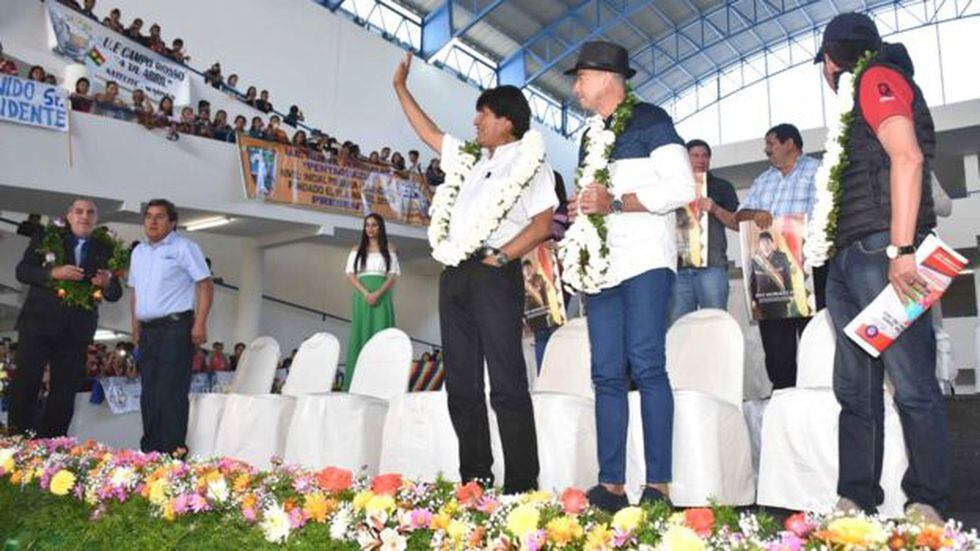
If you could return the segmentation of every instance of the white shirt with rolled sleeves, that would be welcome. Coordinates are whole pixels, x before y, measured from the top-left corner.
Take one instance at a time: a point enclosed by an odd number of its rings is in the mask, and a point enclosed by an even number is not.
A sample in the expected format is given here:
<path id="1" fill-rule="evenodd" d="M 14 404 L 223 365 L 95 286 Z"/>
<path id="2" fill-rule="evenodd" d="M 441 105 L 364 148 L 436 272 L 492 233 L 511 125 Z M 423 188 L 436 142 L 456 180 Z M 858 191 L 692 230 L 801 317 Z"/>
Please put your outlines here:
<path id="1" fill-rule="evenodd" d="M 694 200 L 695 196 L 694 178 L 686 148 L 679 144 L 667 144 L 656 148 L 647 157 L 629 158 L 614 161 L 610 166 L 611 192 L 617 198 L 633 192 L 639 201 L 649 212 L 625 212 L 606 216 L 610 266 L 609 276 L 602 288 L 611 288 L 631 278 L 653 269 L 666 268 L 676 271 L 677 258 L 674 210 Z"/>
<path id="2" fill-rule="evenodd" d="M 195 243 L 172 230 L 164 239 L 154 245 L 145 240 L 135 248 L 132 254 L 127 282 L 129 287 L 133 288 L 136 296 L 136 318 L 140 321 L 146 321 L 194 309 L 196 294 L 196 283 L 212 276 L 200 247 Z"/>
<path id="3" fill-rule="evenodd" d="M 483 149 L 481 158 L 474 166 L 462 185 L 454 205 L 450 220 L 450 239 L 460 239 L 489 207 L 497 201 L 504 183 L 519 158 L 520 146 L 519 140 L 496 148 L 492 157 L 487 149 Z M 556 208 L 559 204 L 555 189 L 553 169 L 546 159 L 543 165 L 521 197 L 487 240 L 486 245 L 496 248 L 501 248 L 516 237 L 529 224 L 534 216 L 550 208 Z M 441 166 L 446 172 L 457 171 L 459 147 L 464 143 L 452 135 L 444 134 L 441 155 Z"/>

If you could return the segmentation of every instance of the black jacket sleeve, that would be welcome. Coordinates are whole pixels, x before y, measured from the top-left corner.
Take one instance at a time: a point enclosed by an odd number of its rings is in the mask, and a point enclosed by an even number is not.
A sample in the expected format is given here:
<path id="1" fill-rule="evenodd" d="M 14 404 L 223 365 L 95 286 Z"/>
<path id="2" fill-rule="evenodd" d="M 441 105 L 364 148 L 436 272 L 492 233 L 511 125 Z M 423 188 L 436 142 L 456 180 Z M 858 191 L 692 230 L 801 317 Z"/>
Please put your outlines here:
<path id="1" fill-rule="evenodd" d="M 50 268 L 44 266 L 44 259 L 38 251 L 42 236 L 40 232 L 31 238 L 30 243 L 25 251 L 21 260 L 16 267 L 16 279 L 22 283 L 40 287 L 48 286 L 50 280 Z"/>

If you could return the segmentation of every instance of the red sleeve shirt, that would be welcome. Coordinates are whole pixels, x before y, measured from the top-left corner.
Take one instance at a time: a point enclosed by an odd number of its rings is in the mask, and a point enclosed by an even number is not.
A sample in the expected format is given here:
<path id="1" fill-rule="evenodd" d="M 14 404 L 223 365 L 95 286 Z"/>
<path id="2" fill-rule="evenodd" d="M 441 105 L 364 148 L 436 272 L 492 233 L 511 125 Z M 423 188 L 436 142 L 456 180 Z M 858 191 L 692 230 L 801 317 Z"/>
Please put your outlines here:
<path id="1" fill-rule="evenodd" d="M 860 106 L 865 119 L 876 133 L 880 125 L 887 119 L 894 116 L 901 116 L 913 119 L 912 103 L 914 94 L 910 85 L 900 73 L 887 67 L 877 66 L 865 71 L 861 78 L 859 97 Z"/>

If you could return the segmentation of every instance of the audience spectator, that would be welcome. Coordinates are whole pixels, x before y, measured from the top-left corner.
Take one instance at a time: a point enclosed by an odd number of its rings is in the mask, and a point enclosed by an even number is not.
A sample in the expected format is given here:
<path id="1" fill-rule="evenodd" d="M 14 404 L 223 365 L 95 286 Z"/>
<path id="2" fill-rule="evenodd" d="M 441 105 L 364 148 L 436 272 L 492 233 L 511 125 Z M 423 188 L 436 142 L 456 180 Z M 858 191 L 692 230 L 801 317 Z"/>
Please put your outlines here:
<path id="1" fill-rule="evenodd" d="M 374 164 L 380 164 L 380 154 L 376 151 L 372 151 L 369 156 L 369 162 L 373 163 Z"/>
<path id="2" fill-rule="evenodd" d="M 273 112 L 273 106 L 269 99 L 269 92 L 266 90 L 262 90 L 260 94 L 259 99 L 255 102 L 254 106 L 259 110 L 265 113 Z"/>
<path id="3" fill-rule="evenodd" d="M 391 157 L 391 164 L 394 169 L 401 172 L 406 170 L 406 165 L 404 157 L 398 152 L 394 152 Z"/>
<path id="4" fill-rule="evenodd" d="M 173 102 L 172 98 L 168 96 L 164 96 L 159 102 L 157 111 L 154 115 L 154 126 L 161 127 L 170 126 L 175 123 L 175 120 L 173 112 Z"/>
<path id="5" fill-rule="evenodd" d="M 53 74 L 47 73 L 43 81 L 47 84 L 53 85 L 57 85 L 57 81 L 55 76 Z"/>
<path id="6" fill-rule="evenodd" d="M 249 86 L 244 97 L 243 96 L 243 101 L 250 106 L 255 107 L 257 100 L 257 90 L 255 86 Z"/>
<path id="7" fill-rule="evenodd" d="M 146 96 L 143 90 L 139 89 L 135 89 L 132 93 L 132 108 L 136 115 L 139 122 L 143 124 L 150 124 L 153 119 L 154 110 L 152 104 Z"/>
<path id="8" fill-rule="evenodd" d="M 86 77 L 81 77 L 76 81 L 75 90 L 70 96 L 70 103 L 72 110 L 87 113 L 92 110 L 93 100 L 89 95 L 90 87 L 90 82 Z"/>
<path id="9" fill-rule="evenodd" d="M 28 79 L 33 81 L 44 82 L 45 80 L 45 70 L 41 66 L 35 65 L 30 68 L 28 75 Z"/>
<path id="10" fill-rule="evenodd" d="M 143 36 L 141 32 L 143 24 L 143 19 L 137 18 L 132 21 L 130 26 L 126 29 L 124 34 L 135 41 L 141 44 L 146 44 L 146 37 Z"/>
<path id="11" fill-rule="evenodd" d="M 167 49 L 166 44 L 163 40 L 161 34 L 161 27 L 155 23 L 149 27 L 149 35 L 146 39 L 146 45 L 155 52 L 161 54 L 165 54 Z"/>
<path id="12" fill-rule="evenodd" d="M 226 140 L 230 142 L 236 142 L 236 134 L 243 134 L 247 131 L 246 127 L 247 121 L 246 117 L 242 115 L 235 116 L 234 125 L 232 131 Z"/>
<path id="13" fill-rule="evenodd" d="M 435 187 L 442 184 L 445 179 L 445 173 L 441 170 L 440 161 L 438 158 L 433 158 L 430 162 L 426 171 L 426 180 L 430 186 Z"/>
<path id="14" fill-rule="evenodd" d="M 121 21 L 121 12 L 118 8 L 114 8 L 110 12 L 109 16 L 102 20 L 103 25 L 119 33 L 124 34 L 125 32 L 125 28 Z"/>
<path id="15" fill-rule="evenodd" d="M 94 21 L 98 22 L 98 19 L 94 12 L 94 9 L 96 4 L 96 0 L 84 0 L 84 7 L 79 10 L 82 14 Z"/>
<path id="16" fill-rule="evenodd" d="M 219 62 L 215 62 L 203 75 L 206 84 L 210 84 L 214 89 L 220 89 L 223 83 L 223 79 Z"/>
<path id="17" fill-rule="evenodd" d="M 9 59 L 4 57 L 2 43 L 0 43 L 0 74 L 5 74 L 17 76 L 18 74 L 18 70 L 17 66 L 13 61 Z"/>
<path id="18" fill-rule="evenodd" d="M 273 115 L 269 120 L 266 130 L 265 136 L 267 140 L 273 141 L 277 141 L 281 143 L 290 143 L 289 137 L 286 133 L 280 126 L 281 121 L 279 115 Z"/>
<path id="19" fill-rule="evenodd" d="M 173 40 L 169 53 L 170 57 L 181 63 L 185 63 L 192 58 L 183 51 L 184 43 L 180 37 Z"/>
<path id="20" fill-rule="evenodd" d="M 227 371 L 229 368 L 229 362 L 223 352 L 223 342 L 216 342 L 213 343 L 210 357 L 208 361 L 208 367 L 211 372 Z"/>
<path id="21" fill-rule="evenodd" d="M 306 131 L 299 130 L 294 133 L 292 141 L 292 146 L 298 147 L 307 148 L 308 146 Z"/>
<path id="22" fill-rule="evenodd" d="M 103 92 L 95 95 L 95 100 L 99 107 L 112 108 L 126 107 L 125 103 L 119 98 L 119 89 L 118 84 L 114 81 L 108 81 Z"/>
<path id="23" fill-rule="evenodd" d="M 234 95 L 238 94 L 237 88 L 238 84 L 238 75 L 233 73 L 228 76 L 222 89 L 227 93 Z"/>
<path id="24" fill-rule="evenodd" d="M 246 348 L 245 343 L 237 342 L 234 347 L 233 354 L 229 360 L 229 368 L 233 371 L 237 369 L 240 359 Z"/>
<path id="25" fill-rule="evenodd" d="M 176 131 L 180 133 L 189 134 L 194 134 L 195 126 L 195 117 L 193 109 L 190 106 L 186 106 L 181 109 L 181 113 L 179 121 L 176 126 Z"/>
<path id="26" fill-rule="evenodd" d="M 207 371 L 208 365 L 208 356 L 207 351 L 203 348 L 196 348 L 192 361 L 192 373 L 203 373 Z"/>
<path id="27" fill-rule="evenodd" d="M 282 121 L 286 124 L 296 129 L 298 122 L 306 121 L 304 115 L 297 105 L 291 105 L 289 112 Z"/>
<path id="28" fill-rule="evenodd" d="M 391 162 L 390 160 L 391 152 L 391 148 L 387 146 L 384 146 L 381 151 L 380 155 L 380 159 L 382 163 L 386 163 L 387 164 Z"/>
<path id="29" fill-rule="evenodd" d="M 250 137 L 258 139 L 264 139 L 265 137 L 264 124 L 261 117 L 255 116 L 252 120 L 251 126 L 248 133 Z"/>
<path id="30" fill-rule="evenodd" d="M 215 139 L 223 141 L 234 141 L 234 131 L 227 121 L 227 112 L 223 109 L 216 112 L 212 125 L 211 134 Z"/>
<path id="31" fill-rule="evenodd" d="M 408 156 L 408 170 L 409 172 L 421 175 L 422 171 L 420 164 L 420 155 L 419 151 L 413 149 L 409 151 Z"/>

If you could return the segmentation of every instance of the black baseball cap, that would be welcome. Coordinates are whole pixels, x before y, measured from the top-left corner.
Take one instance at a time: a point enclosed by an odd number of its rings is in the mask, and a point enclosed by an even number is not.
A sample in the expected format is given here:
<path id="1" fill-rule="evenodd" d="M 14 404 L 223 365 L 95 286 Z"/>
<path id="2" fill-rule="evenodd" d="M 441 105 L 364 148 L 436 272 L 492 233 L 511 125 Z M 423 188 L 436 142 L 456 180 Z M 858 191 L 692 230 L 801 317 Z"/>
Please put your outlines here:
<path id="1" fill-rule="evenodd" d="M 873 20 L 867 15 L 860 13 L 842 13 L 833 18 L 828 24 L 824 31 L 821 46 L 814 59 L 815 64 L 823 62 L 824 52 L 825 47 L 828 42 L 845 41 L 866 43 L 869 50 L 878 50 L 881 45 L 881 37 Z"/>

